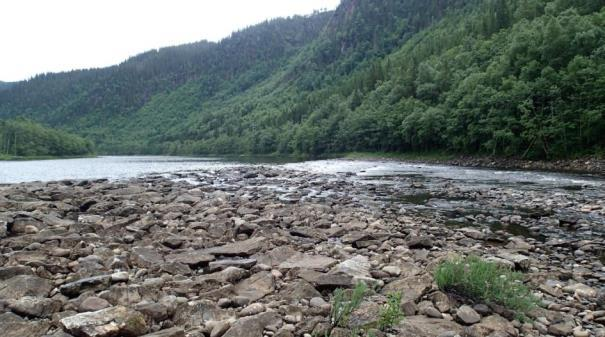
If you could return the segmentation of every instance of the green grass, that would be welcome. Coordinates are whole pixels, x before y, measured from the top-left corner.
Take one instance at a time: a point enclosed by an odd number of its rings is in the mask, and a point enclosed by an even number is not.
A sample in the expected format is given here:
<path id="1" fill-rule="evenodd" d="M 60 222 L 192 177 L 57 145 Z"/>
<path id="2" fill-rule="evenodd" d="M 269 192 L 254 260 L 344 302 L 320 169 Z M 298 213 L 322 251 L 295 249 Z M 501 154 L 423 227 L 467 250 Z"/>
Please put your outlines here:
<path id="1" fill-rule="evenodd" d="M 367 287 L 365 283 L 359 282 L 352 291 L 347 291 L 343 289 L 339 288 L 334 291 L 332 298 L 332 303 L 330 317 L 331 326 L 346 327 L 349 321 L 350 316 L 353 311 L 359 307 L 367 291 Z"/>
<path id="2" fill-rule="evenodd" d="M 523 284 L 523 274 L 511 271 L 494 263 L 485 261 L 475 255 L 468 257 L 442 262 L 437 268 L 434 274 L 434 278 L 439 288 L 444 291 L 466 297 L 475 301 L 482 301 L 486 303 L 498 304 L 516 312 L 522 316 L 536 306 L 537 300 L 532 294 L 529 288 Z"/>
<path id="3" fill-rule="evenodd" d="M 333 327 L 349 328 L 348 326 L 351 314 L 360 306 L 365 296 L 369 292 L 366 283 L 360 282 L 351 290 L 347 290 L 340 288 L 336 289 L 332 295 L 331 302 L 330 322 Z M 387 302 L 380 311 L 377 326 L 379 330 L 385 331 L 391 328 L 403 319 L 403 313 L 400 306 L 402 296 L 400 292 L 387 295 Z M 366 337 L 374 336 L 373 329 L 366 330 L 363 328 L 357 327 L 350 330 L 351 336 L 357 336 L 365 334 Z"/>
<path id="4" fill-rule="evenodd" d="M 387 294 L 387 302 L 384 308 L 380 312 L 378 324 L 378 328 L 383 331 L 387 330 L 391 328 L 402 320 L 404 316 L 400 306 L 402 297 L 402 293 Z"/>

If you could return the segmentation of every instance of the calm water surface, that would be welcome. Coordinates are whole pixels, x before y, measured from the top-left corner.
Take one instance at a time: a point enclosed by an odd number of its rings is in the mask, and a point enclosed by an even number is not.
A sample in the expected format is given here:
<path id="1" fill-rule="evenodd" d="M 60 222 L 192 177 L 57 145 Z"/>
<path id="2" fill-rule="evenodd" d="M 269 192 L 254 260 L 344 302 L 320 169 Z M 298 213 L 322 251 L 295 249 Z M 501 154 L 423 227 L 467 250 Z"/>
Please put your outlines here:
<path id="1" fill-rule="evenodd" d="M 50 160 L 20 161 L 0 161 L 0 183 L 14 183 L 36 181 L 49 181 L 69 179 L 95 179 L 99 178 L 118 179 L 124 179 L 154 173 L 166 173 L 195 170 L 220 168 L 237 165 L 233 162 L 221 161 L 217 158 L 201 158 L 154 156 L 107 156 L 107 157 Z"/>

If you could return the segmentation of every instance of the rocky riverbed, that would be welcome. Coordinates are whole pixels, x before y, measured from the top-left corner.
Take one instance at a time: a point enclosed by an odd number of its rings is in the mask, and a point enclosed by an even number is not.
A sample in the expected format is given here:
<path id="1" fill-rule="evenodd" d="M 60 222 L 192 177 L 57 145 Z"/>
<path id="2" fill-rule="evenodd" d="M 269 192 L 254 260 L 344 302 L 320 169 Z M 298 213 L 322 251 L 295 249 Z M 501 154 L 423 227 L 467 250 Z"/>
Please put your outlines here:
<path id="1" fill-rule="evenodd" d="M 486 172 L 483 179 L 461 179 L 451 176 L 370 170 L 327 172 L 287 165 L 279 167 L 246 166 L 150 176 L 124 181 L 92 180 L 0 185 L 0 328 L 3 336 L 109 337 L 120 336 L 176 337 L 187 336 L 350 336 L 357 328 L 375 325 L 388 293 L 401 292 L 405 319 L 386 332 L 373 331 L 378 336 L 605 336 L 605 266 L 605 193 L 602 180 L 580 177 L 555 184 L 523 180 L 498 179 L 498 171 Z M 480 303 L 439 291 L 431 275 L 439 262 L 457 255 L 473 254 L 523 272 L 527 283 L 541 302 L 523 323 L 511 311 L 490 303 Z M 330 329 L 330 296 L 336 288 L 351 288 L 358 282 L 365 282 L 372 290 L 344 328 Z"/>

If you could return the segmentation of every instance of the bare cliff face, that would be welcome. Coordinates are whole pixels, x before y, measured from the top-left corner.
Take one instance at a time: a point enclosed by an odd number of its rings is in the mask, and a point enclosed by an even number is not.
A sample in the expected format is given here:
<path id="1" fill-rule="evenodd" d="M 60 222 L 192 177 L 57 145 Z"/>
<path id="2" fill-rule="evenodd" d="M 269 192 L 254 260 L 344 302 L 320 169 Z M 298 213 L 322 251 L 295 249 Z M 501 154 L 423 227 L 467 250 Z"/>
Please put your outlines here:
<path id="1" fill-rule="evenodd" d="M 604 336 L 604 312 L 602 291 L 605 272 L 598 256 L 603 250 L 603 237 L 593 232 L 581 215 L 603 216 L 603 200 L 585 195 L 553 195 L 548 191 L 497 186 L 468 188 L 448 179 L 437 183 L 408 176 L 396 181 L 417 199 L 388 199 L 402 190 L 394 184 L 382 184 L 379 178 L 358 179 L 348 174 L 324 174 L 245 166 L 219 170 L 140 178 L 115 183 L 104 180 L 0 185 L 0 327 L 4 336 L 67 336 L 88 337 L 139 336 L 169 337 L 192 336 L 351 336 L 368 332 L 380 336 L 520 336 Z M 440 291 L 434 282 L 433 271 L 439 263 L 455 255 L 475 255 L 523 272 L 527 283 L 540 300 L 540 306 L 530 313 L 531 322 L 521 323 L 511 311 L 493 303 L 482 303 Z M 332 294 L 337 288 L 350 289 L 362 281 L 369 289 L 346 323 L 336 327 L 330 319 Z M 401 322 L 380 331 L 377 323 L 390 293 L 401 293 L 401 310 L 407 315 Z M 473 201 L 473 212 L 462 203 L 452 209 L 439 206 L 439 202 Z M 528 224 L 527 233 L 514 235 L 514 229 Z M 557 231 L 564 226 L 576 231 L 566 236 Z M 562 209 L 568 209 L 575 218 L 559 216 Z M 482 225 L 497 220 L 501 229 Z"/>

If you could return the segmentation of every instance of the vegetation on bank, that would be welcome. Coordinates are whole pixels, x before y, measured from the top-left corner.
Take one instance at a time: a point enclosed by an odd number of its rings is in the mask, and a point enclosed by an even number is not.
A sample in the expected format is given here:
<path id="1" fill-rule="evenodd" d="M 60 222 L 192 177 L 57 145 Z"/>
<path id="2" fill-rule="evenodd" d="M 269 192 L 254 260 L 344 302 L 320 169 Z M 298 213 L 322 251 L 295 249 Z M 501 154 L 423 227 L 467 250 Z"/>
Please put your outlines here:
<path id="1" fill-rule="evenodd" d="M 530 290 L 523 282 L 523 275 L 500 266 L 495 263 L 486 261 L 476 256 L 466 257 L 442 262 L 437 268 L 434 274 L 435 281 L 441 290 L 471 299 L 489 304 L 496 304 L 501 305 L 522 315 L 535 308 L 537 301 Z"/>
<path id="2" fill-rule="evenodd" d="M 359 281 L 353 289 L 347 289 L 337 288 L 334 292 L 331 299 L 330 323 L 333 329 L 337 327 L 351 329 L 351 336 L 375 336 L 374 331 L 377 329 L 381 331 L 387 331 L 400 322 L 405 317 L 400 307 L 402 297 L 401 293 L 387 294 L 387 301 L 383 306 L 378 313 L 378 319 L 376 323 L 369 326 L 350 328 L 350 318 L 358 308 L 359 309 L 366 296 L 370 291 L 365 283 Z M 332 333 L 326 332 L 324 337 L 329 337 Z"/>
<path id="3" fill-rule="evenodd" d="M 117 67 L 40 76 L 0 91 L 0 116 L 26 115 L 56 125 L 62 125 L 94 141 L 103 152 L 130 154 L 225 154 L 232 153 L 317 155 L 348 152 L 436 152 L 541 159 L 600 154 L 605 150 L 605 11 L 601 0 L 449 0 L 437 1 L 415 0 L 344 0 L 334 12 L 270 21 L 234 34 L 219 43 L 200 43 L 153 51 L 131 59 Z"/>
<path id="4" fill-rule="evenodd" d="M 46 127 L 27 119 L 19 118 L 18 119 L 0 120 L 0 160 L 44 159 L 60 157 L 90 156 L 93 152 L 93 146 L 91 142 L 80 137 L 66 132 Z"/>

